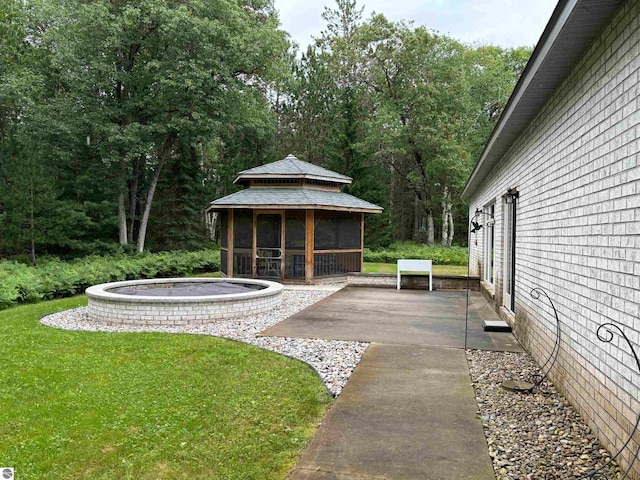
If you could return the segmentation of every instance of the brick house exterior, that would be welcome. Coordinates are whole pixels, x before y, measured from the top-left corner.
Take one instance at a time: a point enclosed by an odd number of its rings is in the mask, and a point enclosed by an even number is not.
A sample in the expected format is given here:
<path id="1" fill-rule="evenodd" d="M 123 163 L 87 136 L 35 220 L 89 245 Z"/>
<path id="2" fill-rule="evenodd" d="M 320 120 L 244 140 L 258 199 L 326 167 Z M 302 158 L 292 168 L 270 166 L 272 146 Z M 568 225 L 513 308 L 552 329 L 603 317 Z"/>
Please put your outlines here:
<path id="1" fill-rule="evenodd" d="M 560 1 L 468 182 L 462 197 L 470 201 L 470 217 L 479 208 L 494 216 L 480 215 L 484 229 L 470 235 L 470 271 L 482 278 L 481 288 L 502 318 L 509 322 L 522 345 L 541 363 L 552 350 L 555 339 L 555 323 L 547 303 L 529 296 L 533 287 L 544 287 L 557 306 L 560 316 L 562 341 L 558 361 L 551 374 L 555 385 L 579 411 L 606 446 L 615 453 L 632 433 L 640 408 L 640 376 L 632 353 L 621 337 L 616 336 L 611 343 L 600 342 L 595 334 L 600 324 L 611 322 L 620 326 L 640 353 L 640 0 L 624 1 Z M 619 462 L 626 468 L 640 440 L 638 432 Z M 507 192 L 518 193 L 514 203 L 507 204 Z"/>

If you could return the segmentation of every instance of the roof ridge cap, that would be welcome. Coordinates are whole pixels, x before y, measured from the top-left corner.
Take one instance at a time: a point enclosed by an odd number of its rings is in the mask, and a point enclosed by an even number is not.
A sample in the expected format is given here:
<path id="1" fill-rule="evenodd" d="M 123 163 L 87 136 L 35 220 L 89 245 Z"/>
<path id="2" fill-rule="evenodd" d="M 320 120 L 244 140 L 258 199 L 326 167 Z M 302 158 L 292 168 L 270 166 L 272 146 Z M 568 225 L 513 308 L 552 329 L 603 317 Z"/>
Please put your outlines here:
<path id="1" fill-rule="evenodd" d="M 312 201 L 312 200 L 307 194 L 307 193 L 309 190 L 302 187 L 301 189 L 300 187 L 301 193 L 307 201 L 307 202 L 311 203 Z"/>
<path id="2" fill-rule="evenodd" d="M 311 162 L 305 162 L 299 159 L 294 155 L 293 154 L 289 154 L 282 160 L 288 160 L 295 168 L 300 174 L 306 174 L 305 172 L 300 166 L 297 162 L 309 163 Z"/>

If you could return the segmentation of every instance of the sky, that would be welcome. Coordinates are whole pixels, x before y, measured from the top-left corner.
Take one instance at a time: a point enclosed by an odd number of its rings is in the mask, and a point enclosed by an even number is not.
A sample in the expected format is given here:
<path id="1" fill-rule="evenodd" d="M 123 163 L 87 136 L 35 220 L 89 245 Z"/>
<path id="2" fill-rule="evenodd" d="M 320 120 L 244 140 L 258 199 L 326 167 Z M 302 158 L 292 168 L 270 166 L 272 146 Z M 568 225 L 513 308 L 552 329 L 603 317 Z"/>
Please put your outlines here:
<path id="1" fill-rule="evenodd" d="M 423 26 L 469 44 L 492 44 L 504 47 L 534 46 L 539 39 L 557 3 L 557 0 L 357 0 L 356 6 L 364 7 L 363 19 L 369 18 L 372 12 L 381 13 L 391 21 L 413 21 L 414 26 Z M 300 50 L 304 51 L 313 38 L 318 38 L 325 26 L 321 16 L 325 6 L 335 9 L 335 0 L 274 0 L 282 26 L 300 46 Z"/>

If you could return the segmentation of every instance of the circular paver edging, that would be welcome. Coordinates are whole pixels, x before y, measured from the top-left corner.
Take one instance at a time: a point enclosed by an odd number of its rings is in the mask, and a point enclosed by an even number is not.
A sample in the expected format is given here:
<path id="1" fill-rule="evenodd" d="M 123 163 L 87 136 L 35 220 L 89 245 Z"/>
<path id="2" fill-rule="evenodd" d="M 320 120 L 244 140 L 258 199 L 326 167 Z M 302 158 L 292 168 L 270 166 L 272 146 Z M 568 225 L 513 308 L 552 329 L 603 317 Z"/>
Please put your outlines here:
<path id="1" fill-rule="evenodd" d="M 86 288 L 88 299 L 87 313 L 89 321 L 133 325 L 181 325 L 209 323 L 228 318 L 236 318 L 264 312 L 279 304 L 284 287 L 279 283 L 263 280 L 227 278 L 167 278 L 105 283 Z M 200 284 L 221 282 L 260 286 L 262 289 L 249 292 L 215 295 L 191 296 L 173 296 L 129 295 L 112 292 L 113 289 L 128 287 L 170 286 L 181 283 L 193 283 Z"/>

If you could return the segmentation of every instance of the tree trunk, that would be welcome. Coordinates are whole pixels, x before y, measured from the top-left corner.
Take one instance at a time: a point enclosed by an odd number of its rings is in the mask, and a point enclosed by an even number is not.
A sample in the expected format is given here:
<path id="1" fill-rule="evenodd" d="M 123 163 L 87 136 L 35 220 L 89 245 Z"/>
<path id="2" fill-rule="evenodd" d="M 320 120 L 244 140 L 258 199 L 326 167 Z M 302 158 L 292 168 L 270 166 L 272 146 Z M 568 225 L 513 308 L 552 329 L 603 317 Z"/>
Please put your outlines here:
<path id="1" fill-rule="evenodd" d="M 32 266 L 36 267 L 36 260 L 35 237 L 35 229 L 34 206 L 34 193 L 33 180 L 30 185 L 30 235 L 30 244 L 31 262 Z"/>
<path id="2" fill-rule="evenodd" d="M 426 227 L 426 223 L 423 210 L 417 198 L 415 203 L 414 222 L 414 235 L 418 235 L 424 232 L 422 232 Z"/>
<path id="3" fill-rule="evenodd" d="M 151 183 L 149 187 L 142 217 L 140 222 L 136 249 L 137 253 L 142 253 L 144 250 L 146 236 L 146 232 L 152 204 L 155 192 L 158 182 L 163 161 L 159 159 L 157 164 L 154 169 Z"/>
<path id="4" fill-rule="evenodd" d="M 118 203 L 119 225 L 119 241 L 120 245 L 125 245 L 128 243 L 127 234 L 126 207 L 125 209 L 125 193 L 121 192 L 119 196 Z"/>
<path id="5" fill-rule="evenodd" d="M 434 225 L 433 214 L 431 209 L 427 209 L 427 244 L 432 247 L 435 243 L 435 230 Z"/>
<path id="6" fill-rule="evenodd" d="M 442 210 L 442 246 L 450 247 L 452 244 L 454 233 L 451 197 L 450 193 L 447 187 L 445 187 L 441 204 Z"/>
<path id="7" fill-rule="evenodd" d="M 415 196 L 414 203 L 414 218 L 413 241 L 420 244 L 428 243 L 427 218 L 426 209 L 421 199 L 417 196 Z"/>
<path id="8" fill-rule="evenodd" d="M 219 220 L 219 213 L 215 212 L 209 212 L 205 214 L 205 220 L 206 224 L 209 234 L 209 239 L 215 243 L 219 242 L 218 228 Z"/>
<path id="9" fill-rule="evenodd" d="M 137 253 L 141 253 L 144 251 L 147 227 L 153 200 L 160 175 L 162 167 L 166 159 L 172 154 L 173 148 L 177 140 L 174 136 L 170 135 L 164 138 L 164 140 L 161 146 L 156 150 L 158 159 L 154 169 L 150 185 L 148 190 L 143 212 L 139 226 L 138 237 L 136 249 Z"/>
<path id="10" fill-rule="evenodd" d="M 132 239 L 134 238 L 135 217 L 137 212 L 137 205 L 139 178 L 141 174 L 141 159 L 137 158 L 134 163 L 131 181 L 129 188 L 129 214 L 128 237 Z"/>
<path id="11" fill-rule="evenodd" d="M 446 204 L 443 202 L 443 212 L 442 240 L 442 246 L 447 247 L 451 247 L 453 240 L 454 234 L 454 230 L 453 217 L 451 211 L 451 204 Z"/>
<path id="12" fill-rule="evenodd" d="M 442 223 L 441 242 L 442 246 L 447 246 L 447 241 L 449 234 L 449 226 L 447 208 L 447 204 L 444 200 L 441 202 L 442 212 Z"/>

